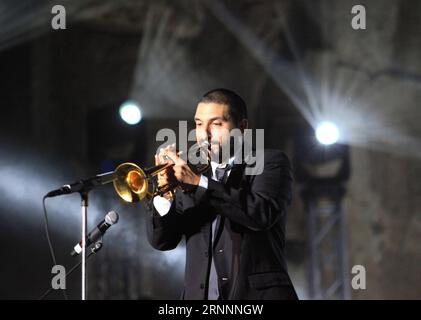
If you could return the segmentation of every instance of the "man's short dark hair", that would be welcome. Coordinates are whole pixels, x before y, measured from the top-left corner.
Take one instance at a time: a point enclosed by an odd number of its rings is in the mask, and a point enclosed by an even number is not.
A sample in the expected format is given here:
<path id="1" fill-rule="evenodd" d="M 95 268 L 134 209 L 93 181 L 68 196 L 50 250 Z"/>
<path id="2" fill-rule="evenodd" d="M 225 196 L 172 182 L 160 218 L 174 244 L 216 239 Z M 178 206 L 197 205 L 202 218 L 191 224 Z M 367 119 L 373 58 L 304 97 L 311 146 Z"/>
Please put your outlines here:
<path id="1" fill-rule="evenodd" d="M 227 89 L 220 88 L 214 89 L 204 94 L 202 98 L 200 99 L 199 103 L 215 103 L 227 105 L 229 110 L 229 114 L 235 124 L 238 126 L 242 119 L 247 119 L 247 110 L 246 105 L 243 99 L 239 95 L 232 91 Z"/>

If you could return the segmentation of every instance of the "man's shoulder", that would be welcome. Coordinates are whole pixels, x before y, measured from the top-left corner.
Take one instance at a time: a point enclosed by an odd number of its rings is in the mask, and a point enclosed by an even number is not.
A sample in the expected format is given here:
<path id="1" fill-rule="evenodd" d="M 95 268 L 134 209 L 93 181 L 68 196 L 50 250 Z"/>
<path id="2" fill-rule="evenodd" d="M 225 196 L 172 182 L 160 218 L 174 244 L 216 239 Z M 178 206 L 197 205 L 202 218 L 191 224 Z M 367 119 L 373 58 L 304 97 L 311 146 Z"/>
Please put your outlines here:
<path id="1" fill-rule="evenodd" d="M 270 159 L 288 160 L 289 162 L 289 159 L 286 153 L 280 149 L 264 149 L 264 157 Z"/>
<path id="2" fill-rule="evenodd" d="M 288 156 L 283 150 L 277 149 L 266 149 L 262 150 L 256 150 L 254 151 L 254 155 L 255 159 L 260 158 L 260 161 L 266 163 L 277 163 L 289 165 L 290 161 Z"/>
<path id="3" fill-rule="evenodd" d="M 265 149 L 261 150 L 254 150 L 253 157 L 247 157 L 245 160 L 245 169 L 248 175 L 259 175 L 267 170 L 273 170 L 280 167 L 290 170 L 291 166 L 289 159 L 286 153 L 279 149 Z"/>

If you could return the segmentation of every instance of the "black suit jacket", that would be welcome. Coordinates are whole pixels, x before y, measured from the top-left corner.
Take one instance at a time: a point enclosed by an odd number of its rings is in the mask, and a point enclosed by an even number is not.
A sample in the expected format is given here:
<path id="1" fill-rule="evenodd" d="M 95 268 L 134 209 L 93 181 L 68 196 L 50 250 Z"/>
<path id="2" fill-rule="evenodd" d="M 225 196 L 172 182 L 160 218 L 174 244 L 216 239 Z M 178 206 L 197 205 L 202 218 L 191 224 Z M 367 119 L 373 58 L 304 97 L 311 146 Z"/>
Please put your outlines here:
<path id="1" fill-rule="evenodd" d="M 286 211 L 291 199 L 291 184 L 292 180 L 290 163 L 286 155 L 278 150 L 264 150 L 264 171 L 259 175 L 245 175 L 246 164 L 234 164 L 226 184 L 208 179 L 208 190 L 198 187 L 192 194 L 185 194 L 177 190 L 176 197 L 169 212 L 162 217 L 154 210 L 147 220 L 147 231 L 148 239 L 152 246 L 159 250 L 171 250 L 178 245 L 184 235 L 186 239 L 186 257 L 185 284 L 182 298 L 187 299 L 206 299 L 211 258 L 213 255 L 218 276 L 220 296 L 224 299 L 298 299 L 287 271 L 285 256 L 285 233 Z M 212 221 L 220 214 L 220 222 L 216 232 L 213 246 L 210 238 Z"/>

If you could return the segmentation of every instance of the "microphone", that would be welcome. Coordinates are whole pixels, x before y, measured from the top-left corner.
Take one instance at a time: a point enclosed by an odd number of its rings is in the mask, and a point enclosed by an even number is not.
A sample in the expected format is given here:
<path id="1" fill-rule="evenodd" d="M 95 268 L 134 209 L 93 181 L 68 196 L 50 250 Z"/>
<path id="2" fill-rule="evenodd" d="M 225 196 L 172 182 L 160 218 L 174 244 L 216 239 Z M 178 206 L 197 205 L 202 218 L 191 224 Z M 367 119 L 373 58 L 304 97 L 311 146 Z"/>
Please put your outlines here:
<path id="1" fill-rule="evenodd" d="M 87 236 L 86 243 L 86 247 L 93 243 L 94 243 L 103 235 L 104 235 L 107 229 L 118 222 L 119 218 L 118 214 L 114 211 L 109 211 L 111 212 L 108 212 L 103 221 L 98 224 Z M 71 256 L 75 256 L 79 255 L 82 251 L 82 241 L 79 242 L 79 243 L 75 245 L 73 251 L 71 252 Z"/>
<path id="2" fill-rule="evenodd" d="M 107 173 L 100 174 L 93 177 L 70 184 L 63 185 L 61 188 L 51 191 L 44 196 L 47 197 L 53 197 L 57 196 L 71 193 L 84 191 L 88 191 L 96 187 L 109 183 L 113 181 L 115 177 L 114 172 L 109 172 Z"/>

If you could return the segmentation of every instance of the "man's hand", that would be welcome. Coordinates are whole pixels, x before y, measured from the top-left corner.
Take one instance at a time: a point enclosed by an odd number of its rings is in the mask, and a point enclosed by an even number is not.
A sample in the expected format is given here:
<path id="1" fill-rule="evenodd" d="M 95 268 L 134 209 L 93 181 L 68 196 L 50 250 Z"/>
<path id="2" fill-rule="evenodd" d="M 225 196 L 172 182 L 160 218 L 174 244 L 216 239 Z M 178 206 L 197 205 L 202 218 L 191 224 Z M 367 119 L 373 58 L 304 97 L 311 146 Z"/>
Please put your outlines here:
<path id="1" fill-rule="evenodd" d="M 171 185 L 175 185 L 178 183 L 174 176 L 174 172 L 173 172 L 171 167 L 166 169 L 159 172 L 157 176 L 158 186 L 158 187 L 162 187 L 171 184 Z M 170 160 L 165 158 L 166 155 L 167 157 L 168 147 L 161 149 L 160 150 L 158 155 L 155 155 L 155 165 L 159 165 L 165 163 L 172 163 L 174 162 Z M 163 194 L 163 197 L 167 199 L 168 200 L 172 200 L 174 195 L 170 192 L 166 192 L 168 193 Z"/>
<path id="2" fill-rule="evenodd" d="M 187 164 L 182 164 L 184 165 L 176 165 L 173 167 L 174 173 L 175 178 L 183 185 L 191 185 L 195 186 L 199 185 L 200 179 L 200 175 L 195 174 Z"/>
<path id="3" fill-rule="evenodd" d="M 175 144 L 168 146 L 164 149 L 165 155 L 171 159 L 175 165 L 168 170 L 172 170 L 174 176 L 182 187 L 197 186 L 200 181 L 200 175 L 193 172 L 193 171 L 187 163 L 187 162 L 180 158 L 180 153 L 175 153 Z"/>

